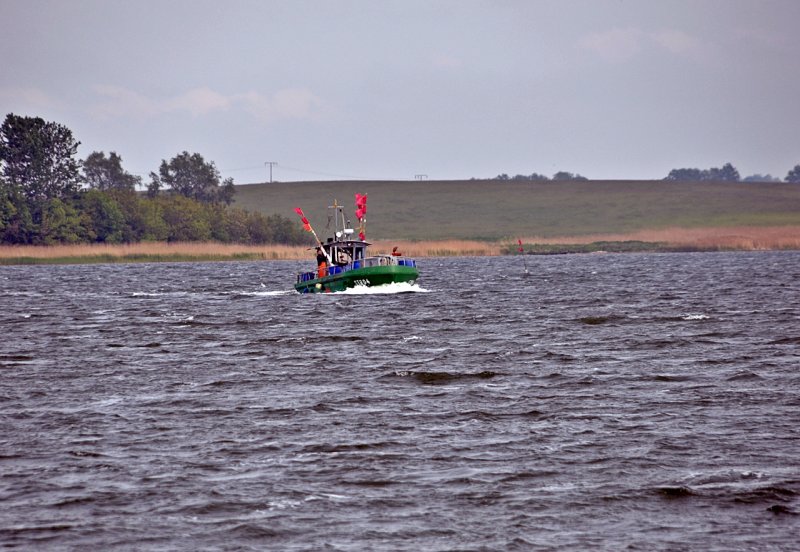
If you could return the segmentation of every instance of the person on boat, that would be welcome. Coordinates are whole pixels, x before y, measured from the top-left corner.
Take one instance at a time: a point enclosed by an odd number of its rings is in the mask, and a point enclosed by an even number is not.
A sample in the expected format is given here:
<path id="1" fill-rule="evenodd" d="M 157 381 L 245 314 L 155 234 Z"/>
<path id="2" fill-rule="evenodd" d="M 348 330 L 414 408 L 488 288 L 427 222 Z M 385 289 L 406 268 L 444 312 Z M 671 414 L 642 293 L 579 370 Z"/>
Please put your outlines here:
<path id="1" fill-rule="evenodd" d="M 318 277 L 321 278 L 325 276 L 327 272 L 327 259 L 324 253 L 320 247 L 316 247 L 316 254 L 317 252 L 316 258 L 318 266 Z"/>
<path id="2" fill-rule="evenodd" d="M 337 264 L 345 265 L 352 261 L 349 252 L 343 249 L 339 249 L 337 255 Z"/>

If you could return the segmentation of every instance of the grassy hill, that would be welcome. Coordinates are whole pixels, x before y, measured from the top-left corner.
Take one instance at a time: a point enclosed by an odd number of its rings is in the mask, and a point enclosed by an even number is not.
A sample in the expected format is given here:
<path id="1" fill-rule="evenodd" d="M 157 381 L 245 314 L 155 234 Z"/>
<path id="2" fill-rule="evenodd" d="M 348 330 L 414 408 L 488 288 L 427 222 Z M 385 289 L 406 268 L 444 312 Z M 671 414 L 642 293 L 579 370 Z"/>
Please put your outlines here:
<path id="1" fill-rule="evenodd" d="M 317 230 L 323 232 L 327 221 L 327 207 L 335 198 L 352 215 L 355 192 L 368 194 L 368 236 L 373 239 L 437 240 L 450 239 L 495 240 L 517 236 L 579 236 L 676 227 L 763 226 L 800 225 L 800 184 L 640 181 L 531 182 L 471 180 L 467 181 L 347 181 L 270 183 L 236 186 L 235 206 L 250 210 L 296 218 L 294 207 L 301 207 Z"/>

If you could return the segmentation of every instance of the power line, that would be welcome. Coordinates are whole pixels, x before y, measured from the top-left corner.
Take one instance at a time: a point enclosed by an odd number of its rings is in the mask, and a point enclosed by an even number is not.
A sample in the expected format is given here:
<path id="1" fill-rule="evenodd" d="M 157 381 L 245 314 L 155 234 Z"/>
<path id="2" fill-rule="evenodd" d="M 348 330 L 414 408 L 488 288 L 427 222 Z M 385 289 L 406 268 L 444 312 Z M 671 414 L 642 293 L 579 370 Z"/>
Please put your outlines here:
<path id="1" fill-rule="evenodd" d="M 360 176 L 339 174 L 299 168 L 281 165 L 282 169 L 300 173 L 339 178 L 344 178 L 356 180 L 403 180 L 405 179 L 393 178 L 380 178 Z"/>

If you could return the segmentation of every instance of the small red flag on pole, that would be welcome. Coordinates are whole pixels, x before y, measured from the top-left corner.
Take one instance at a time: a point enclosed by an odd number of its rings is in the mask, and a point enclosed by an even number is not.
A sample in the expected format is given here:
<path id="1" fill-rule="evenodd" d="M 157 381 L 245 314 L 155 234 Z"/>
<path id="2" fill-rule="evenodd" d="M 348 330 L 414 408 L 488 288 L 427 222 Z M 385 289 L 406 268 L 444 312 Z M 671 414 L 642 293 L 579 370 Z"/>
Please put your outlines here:
<path id="1" fill-rule="evenodd" d="M 316 233 L 311 226 L 308 220 L 305 216 L 301 208 L 298 207 L 294 209 L 296 213 L 300 216 L 302 222 L 305 230 L 311 232 L 316 240 L 319 247 L 323 252 L 328 261 L 329 266 L 333 264 L 333 263 L 328 251 L 324 247 L 322 243 L 318 237 Z"/>
<path id="2" fill-rule="evenodd" d="M 303 224 L 305 230 L 311 232 L 312 230 L 310 224 L 308 220 L 305 216 L 301 208 L 295 208 L 295 212 L 299 215 Z"/>
<path id="3" fill-rule="evenodd" d="M 518 239 L 518 252 L 523 255 L 524 272 L 524 276 L 527 276 L 529 273 L 527 267 L 527 263 L 525 259 L 524 252 L 523 244 L 521 240 L 522 239 Z"/>
<path id="4" fill-rule="evenodd" d="M 355 203 L 356 209 L 355 213 L 358 220 L 359 220 L 360 226 L 359 238 L 363 241 L 366 239 L 365 234 L 365 228 L 366 220 L 365 216 L 367 212 L 367 194 L 362 195 L 356 192 L 355 197 Z"/>

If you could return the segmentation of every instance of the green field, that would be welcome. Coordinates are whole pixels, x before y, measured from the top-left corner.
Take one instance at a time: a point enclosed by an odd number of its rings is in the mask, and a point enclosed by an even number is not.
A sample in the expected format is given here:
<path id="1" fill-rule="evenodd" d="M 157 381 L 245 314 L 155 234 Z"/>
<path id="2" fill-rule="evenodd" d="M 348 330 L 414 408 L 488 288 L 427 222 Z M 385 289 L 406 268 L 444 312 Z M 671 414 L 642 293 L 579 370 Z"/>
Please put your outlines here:
<path id="1" fill-rule="evenodd" d="M 374 239 L 397 239 L 420 240 L 458 239 L 495 240 L 517 236 L 551 237 L 633 232 L 639 230 L 679 227 L 760 226 L 800 225 L 800 184 L 642 181 L 531 182 L 471 180 L 467 181 L 348 181 L 271 183 L 236 186 L 235 206 L 264 213 L 295 217 L 294 208 L 301 207 L 319 233 L 324 233 L 327 220 L 326 206 L 336 199 L 352 215 L 354 193 L 368 193 L 368 236 Z"/>

